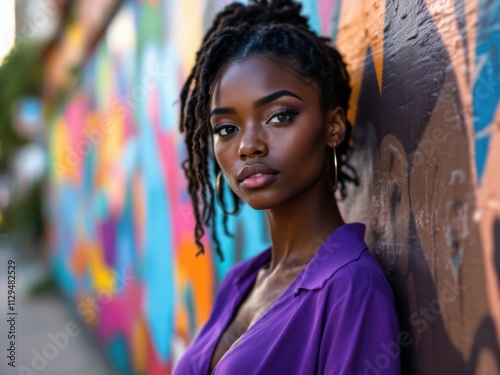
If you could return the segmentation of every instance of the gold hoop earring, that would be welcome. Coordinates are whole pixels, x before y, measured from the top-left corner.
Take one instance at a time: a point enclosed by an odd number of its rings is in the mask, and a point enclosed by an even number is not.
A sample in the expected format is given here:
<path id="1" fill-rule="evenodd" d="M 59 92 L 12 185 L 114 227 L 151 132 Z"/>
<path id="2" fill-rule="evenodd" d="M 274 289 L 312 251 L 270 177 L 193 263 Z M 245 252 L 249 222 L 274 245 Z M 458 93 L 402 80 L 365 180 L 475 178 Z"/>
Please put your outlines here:
<path id="1" fill-rule="evenodd" d="M 337 188 L 338 178 L 338 173 L 337 160 L 335 146 L 333 146 L 334 163 L 335 175 L 335 180 L 333 192 L 335 193 L 335 192 Z"/>
<path id="2" fill-rule="evenodd" d="M 336 153 L 335 146 L 333 146 L 333 152 L 334 170 L 335 174 L 333 186 L 333 194 L 336 191 L 338 182 L 338 169 Z M 327 169 L 329 175 L 330 169 L 330 164 L 331 162 L 329 157 L 328 160 L 328 164 Z"/>
<path id="3" fill-rule="evenodd" d="M 220 171 L 217 176 L 216 181 L 216 190 L 218 201 L 224 213 L 229 214 L 229 215 L 236 214 L 239 212 L 239 207 L 235 208 L 234 210 L 230 212 L 226 211 L 222 201 L 222 181 L 221 183 L 222 175 L 222 171 Z"/>

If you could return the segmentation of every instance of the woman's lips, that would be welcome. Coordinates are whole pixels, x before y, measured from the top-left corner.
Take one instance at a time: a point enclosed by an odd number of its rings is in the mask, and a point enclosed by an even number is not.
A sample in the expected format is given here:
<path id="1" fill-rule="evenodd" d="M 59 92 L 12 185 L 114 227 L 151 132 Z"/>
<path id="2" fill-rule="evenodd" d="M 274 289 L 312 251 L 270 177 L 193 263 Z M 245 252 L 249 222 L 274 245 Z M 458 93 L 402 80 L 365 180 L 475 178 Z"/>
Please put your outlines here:
<path id="1" fill-rule="evenodd" d="M 246 188 L 251 189 L 255 189 L 264 187 L 272 183 L 278 176 L 278 174 L 260 174 L 252 176 L 246 178 L 239 183 Z"/>

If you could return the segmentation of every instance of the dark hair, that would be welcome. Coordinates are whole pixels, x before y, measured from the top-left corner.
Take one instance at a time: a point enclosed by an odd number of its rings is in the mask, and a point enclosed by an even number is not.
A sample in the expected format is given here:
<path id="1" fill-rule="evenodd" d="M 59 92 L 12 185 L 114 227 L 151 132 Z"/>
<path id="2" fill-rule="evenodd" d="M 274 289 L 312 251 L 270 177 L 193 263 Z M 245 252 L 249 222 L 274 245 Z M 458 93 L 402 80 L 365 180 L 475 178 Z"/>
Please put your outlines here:
<path id="1" fill-rule="evenodd" d="M 195 233 L 195 241 L 199 249 L 198 255 L 204 253 L 204 247 L 200 240 L 204 234 L 202 222 L 208 226 L 213 221 L 212 238 L 216 245 L 216 250 L 222 261 L 223 257 L 215 229 L 214 189 L 209 181 L 208 159 L 211 136 L 209 117 L 209 108 L 210 90 L 222 67 L 231 62 L 257 55 L 262 55 L 286 69 L 290 69 L 301 79 L 308 83 L 316 82 L 320 89 L 322 111 L 335 106 L 341 106 L 346 113 L 351 90 L 346 66 L 337 50 L 329 45 L 330 38 L 319 36 L 308 27 L 307 18 L 300 15 L 301 5 L 292 0 L 251 0 L 248 6 L 237 3 L 233 3 L 225 7 L 215 18 L 212 25 L 205 35 L 201 46 L 196 55 L 196 62 L 182 89 L 180 96 L 180 132 L 185 134 L 188 158 L 181 163 L 188 182 L 188 188 L 193 204 L 193 212 L 196 220 Z M 338 182 L 342 198 L 346 197 L 346 182 L 358 183 L 355 171 L 346 161 L 350 151 L 351 126 L 347 121 L 344 141 L 336 147 L 338 163 Z M 225 233 L 229 235 L 227 228 L 227 215 L 224 211 L 223 222 Z M 232 193 L 235 209 L 239 208 L 239 197 Z M 221 170 L 218 164 L 214 162 L 214 176 Z M 200 197 L 203 205 L 200 216 Z M 207 188 L 210 196 L 207 201 Z"/>

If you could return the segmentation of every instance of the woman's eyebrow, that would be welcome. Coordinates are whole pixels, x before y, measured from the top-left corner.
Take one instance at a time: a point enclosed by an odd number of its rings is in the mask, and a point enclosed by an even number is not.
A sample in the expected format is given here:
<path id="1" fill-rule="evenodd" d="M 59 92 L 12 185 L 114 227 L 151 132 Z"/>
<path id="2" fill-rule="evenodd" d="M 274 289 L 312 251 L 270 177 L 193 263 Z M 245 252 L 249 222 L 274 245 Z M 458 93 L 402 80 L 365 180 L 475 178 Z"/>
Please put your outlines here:
<path id="1" fill-rule="evenodd" d="M 281 90 L 266 96 L 256 101 L 253 108 L 258 108 L 271 102 L 283 96 L 290 96 L 298 99 L 302 101 L 304 100 L 301 97 L 287 90 Z M 228 107 L 224 107 L 222 108 L 216 108 L 211 111 L 210 116 L 221 114 L 235 114 L 236 112 L 234 108 Z"/>
<path id="2" fill-rule="evenodd" d="M 216 108 L 211 111 L 210 116 L 216 115 L 219 114 L 236 114 L 236 112 L 234 108 L 228 107 L 225 107 L 221 108 Z"/>
<path id="3" fill-rule="evenodd" d="M 257 108 L 269 103 L 283 96 L 291 96 L 303 101 L 303 99 L 299 96 L 287 90 L 283 90 L 276 92 L 262 98 L 256 101 L 253 108 Z"/>

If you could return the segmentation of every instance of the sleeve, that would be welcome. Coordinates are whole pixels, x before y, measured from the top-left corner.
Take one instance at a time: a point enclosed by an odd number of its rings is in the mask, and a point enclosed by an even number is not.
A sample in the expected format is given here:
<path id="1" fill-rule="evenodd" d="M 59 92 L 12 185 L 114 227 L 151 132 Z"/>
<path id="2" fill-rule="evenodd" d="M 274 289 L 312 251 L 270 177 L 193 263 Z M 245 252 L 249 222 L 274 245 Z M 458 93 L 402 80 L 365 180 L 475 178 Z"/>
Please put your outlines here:
<path id="1" fill-rule="evenodd" d="M 319 355 L 319 374 L 338 375 L 401 375 L 400 363 L 399 326 L 392 296 L 388 296 L 374 286 L 369 286 L 346 293 L 333 305 L 328 314 Z"/>

